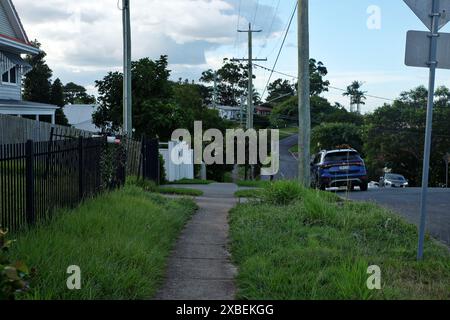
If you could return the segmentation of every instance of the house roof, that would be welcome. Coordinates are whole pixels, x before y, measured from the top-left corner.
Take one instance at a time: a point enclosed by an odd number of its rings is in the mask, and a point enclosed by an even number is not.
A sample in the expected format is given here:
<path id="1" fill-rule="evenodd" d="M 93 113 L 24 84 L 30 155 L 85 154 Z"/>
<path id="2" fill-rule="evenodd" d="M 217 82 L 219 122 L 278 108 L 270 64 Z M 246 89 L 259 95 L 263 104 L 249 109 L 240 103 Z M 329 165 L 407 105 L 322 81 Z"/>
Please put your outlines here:
<path id="1" fill-rule="evenodd" d="M 225 111 L 240 111 L 240 107 L 227 106 L 223 106 L 219 105 L 218 107 L 217 105 L 217 109 Z"/>
<path id="2" fill-rule="evenodd" d="M 63 109 L 64 114 L 68 120 L 69 124 L 78 129 L 83 130 L 94 132 L 100 131 L 93 123 L 93 113 L 97 110 L 97 106 L 93 104 L 75 104 L 73 105 L 66 105 Z"/>
<path id="3" fill-rule="evenodd" d="M 15 7 L 12 0 L 0 0 L 0 8 L 4 13 L 6 19 L 9 24 L 7 28 L 11 32 L 5 32 L 0 29 L 0 47 L 4 49 L 5 47 L 14 51 L 18 51 L 20 53 L 26 53 L 35 54 L 40 53 L 38 49 L 31 45 L 22 23 Z"/>
<path id="4" fill-rule="evenodd" d="M 33 108 L 57 110 L 59 107 L 54 105 L 48 104 L 38 103 L 26 101 L 16 100 L 0 99 L 0 107 L 7 108 L 28 108 L 32 109 Z"/>
<path id="5" fill-rule="evenodd" d="M 262 106 L 258 106 L 254 108 L 256 108 L 256 110 L 265 111 L 272 112 L 273 110 L 273 109 L 268 107 Z"/>

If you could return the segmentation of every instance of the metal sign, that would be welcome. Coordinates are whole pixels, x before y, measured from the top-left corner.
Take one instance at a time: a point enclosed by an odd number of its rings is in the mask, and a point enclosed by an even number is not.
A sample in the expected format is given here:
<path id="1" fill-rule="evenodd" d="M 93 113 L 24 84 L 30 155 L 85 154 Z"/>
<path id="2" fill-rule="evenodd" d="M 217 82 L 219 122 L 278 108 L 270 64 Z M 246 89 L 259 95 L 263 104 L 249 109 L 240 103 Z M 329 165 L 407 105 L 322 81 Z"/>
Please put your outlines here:
<path id="1" fill-rule="evenodd" d="M 430 33 L 421 31 L 408 31 L 407 35 L 406 50 L 405 65 L 412 67 L 419 67 L 430 68 Z M 437 61 L 436 68 L 441 69 L 450 69 L 450 33 L 440 33 L 437 39 L 437 46 L 436 59 Z"/>
<path id="2" fill-rule="evenodd" d="M 450 53 L 449 47 L 450 39 L 444 34 L 440 36 L 439 31 L 449 20 L 450 6 L 450 0 L 404 0 L 405 2 L 425 24 L 429 28 L 430 32 L 408 32 L 408 38 L 406 58 L 406 64 L 411 66 L 428 67 L 430 71 L 429 74 L 429 83 L 427 105 L 427 111 L 424 152 L 422 179 L 422 187 L 420 213 L 419 237 L 417 259 L 422 261 L 423 255 L 425 238 L 427 214 L 427 199 L 429 179 L 429 173 L 431 153 L 432 131 L 434 100 L 436 69 L 449 67 L 450 63 L 445 55 Z"/>
<path id="3" fill-rule="evenodd" d="M 432 29 L 432 20 L 433 18 L 431 14 L 432 12 L 433 0 L 404 0 L 404 1 L 416 15 L 425 25 L 431 32 Z M 450 20 L 450 0 L 440 0 L 440 6 L 439 13 L 441 14 L 440 19 L 438 26 L 438 30 L 445 26 Z"/>

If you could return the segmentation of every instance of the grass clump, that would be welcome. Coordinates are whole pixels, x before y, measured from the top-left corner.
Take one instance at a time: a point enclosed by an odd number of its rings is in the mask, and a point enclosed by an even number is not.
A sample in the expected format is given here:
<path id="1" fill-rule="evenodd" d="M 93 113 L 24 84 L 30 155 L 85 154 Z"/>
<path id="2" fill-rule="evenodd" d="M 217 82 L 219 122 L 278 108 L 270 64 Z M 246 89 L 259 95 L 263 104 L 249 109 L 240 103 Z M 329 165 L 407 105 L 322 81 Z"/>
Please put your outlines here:
<path id="1" fill-rule="evenodd" d="M 204 191 L 193 189 L 180 188 L 172 187 L 166 187 L 158 186 L 155 182 L 143 179 L 137 179 L 137 177 L 128 177 L 127 180 L 127 185 L 133 186 L 137 186 L 149 192 L 156 193 L 173 195 L 198 196 L 202 196 Z"/>
<path id="2" fill-rule="evenodd" d="M 345 202 L 333 194 L 312 190 L 298 189 L 285 182 L 277 183 L 263 191 L 263 201 L 238 205 L 231 213 L 231 246 L 233 260 L 239 268 L 239 274 L 237 278 L 238 299 L 285 299 L 289 300 L 302 299 L 446 299 L 450 299 L 450 255 L 448 249 L 428 237 L 426 244 L 426 259 L 422 262 L 416 262 L 417 229 L 398 216 L 373 204 Z M 382 290 L 368 290 L 367 283 L 369 276 L 366 269 L 373 265 L 380 266 L 382 273 Z M 296 197 L 285 197 L 288 190 L 297 193 Z M 273 192 L 279 195 L 268 195 Z M 265 199 L 276 199 L 271 202 Z"/>
<path id="3" fill-rule="evenodd" d="M 135 186 L 128 186 L 121 190 L 105 194 L 86 202 L 75 210 L 59 212 L 54 220 L 45 225 L 38 226 L 16 236 L 17 241 L 10 253 L 13 258 L 19 258 L 37 271 L 30 284 L 31 291 L 19 297 L 23 299 L 90 299 L 145 299 L 152 298 L 163 281 L 167 258 L 181 230 L 196 209 L 194 202 L 188 199 L 174 200 L 166 199 L 158 195 L 150 194 Z M 67 268 L 73 265 L 79 266 L 81 270 L 81 290 L 68 290 L 66 283 L 68 277 Z"/>
<path id="4" fill-rule="evenodd" d="M 305 192 L 305 189 L 301 187 L 298 182 L 285 180 L 286 181 L 280 181 L 276 183 L 272 183 L 265 187 L 265 192 L 262 193 L 262 197 L 266 203 L 276 205 L 287 205 L 293 202 L 301 199 Z"/>
<path id="5" fill-rule="evenodd" d="M 289 127 L 287 128 L 283 128 L 279 129 L 280 137 L 281 140 L 289 137 L 293 135 L 298 134 L 298 127 Z"/>
<path id="6" fill-rule="evenodd" d="M 238 198 L 261 198 L 262 196 L 262 190 L 260 189 L 247 189 L 245 190 L 239 190 L 235 192 L 234 196 Z"/>
<path id="7" fill-rule="evenodd" d="M 203 191 L 194 189 L 177 188 L 169 187 L 159 187 L 156 192 L 163 194 L 178 195 L 191 196 L 196 197 L 204 195 Z"/>

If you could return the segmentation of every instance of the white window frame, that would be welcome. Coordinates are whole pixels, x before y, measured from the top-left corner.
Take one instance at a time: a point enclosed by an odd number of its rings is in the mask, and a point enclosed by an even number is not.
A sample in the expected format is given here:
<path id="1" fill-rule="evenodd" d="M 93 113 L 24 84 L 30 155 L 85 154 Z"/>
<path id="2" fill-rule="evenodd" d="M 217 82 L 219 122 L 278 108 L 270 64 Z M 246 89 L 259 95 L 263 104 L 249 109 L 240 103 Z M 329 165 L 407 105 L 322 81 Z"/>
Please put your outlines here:
<path id="1" fill-rule="evenodd" d="M 0 77 L 0 81 L 2 85 L 13 86 L 18 86 L 19 82 L 19 78 L 18 69 L 17 67 L 14 67 L 16 74 L 16 82 L 14 83 L 9 82 L 10 78 L 10 76 L 11 68 L 8 72 L 7 70 L 8 76 L 8 82 L 4 82 L 3 80 L 3 76 L 6 72 L 1 75 Z"/>

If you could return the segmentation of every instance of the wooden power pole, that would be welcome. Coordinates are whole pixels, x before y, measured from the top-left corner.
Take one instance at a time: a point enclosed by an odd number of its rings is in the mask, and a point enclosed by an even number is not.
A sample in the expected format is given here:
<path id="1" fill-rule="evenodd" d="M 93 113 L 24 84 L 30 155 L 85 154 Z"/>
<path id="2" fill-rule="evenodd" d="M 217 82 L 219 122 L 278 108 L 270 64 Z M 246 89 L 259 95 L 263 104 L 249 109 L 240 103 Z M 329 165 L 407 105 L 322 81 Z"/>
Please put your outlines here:
<path id="1" fill-rule="evenodd" d="M 310 187 L 310 134 L 311 126 L 310 103 L 310 81 L 309 58 L 310 54 L 309 49 L 309 0 L 299 0 L 298 15 L 298 76 L 299 80 L 298 85 L 298 95 L 299 99 L 298 103 L 299 113 L 299 181 L 304 187 Z"/>
<path id="2" fill-rule="evenodd" d="M 247 129 L 253 129 L 254 125 L 253 124 L 254 113 L 253 96 L 253 61 L 267 61 L 267 59 L 261 59 L 253 58 L 253 40 L 252 42 L 253 33 L 258 33 L 263 31 L 261 30 L 252 30 L 251 24 L 250 22 L 248 30 L 238 30 L 238 32 L 244 33 L 248 33 L 248 59 L 237 59 L 235 58 L 230 61 L 248 61 L 248 89 L 247 120 Z"/>
<path id="3" fill-rule="evenodd" d="M 131 82 L 132 78 L 131 71 L 131 33 L 130 10 L 130 0 L 123 0 L 122 16 L 123 20 L 123 51 L 124 49 L 123 57 L 124 61 L 123 72 L 123 132 L 127 137 L 131 138 L 133 133 L 132 118 L 132 87 Z"/>

